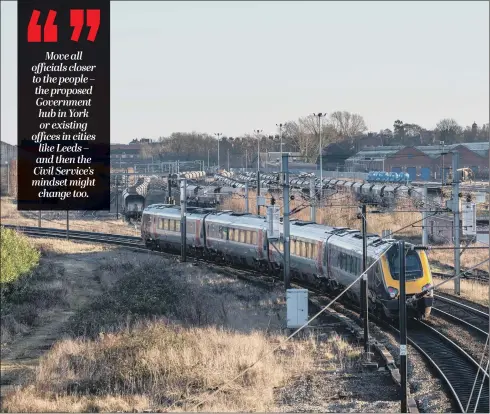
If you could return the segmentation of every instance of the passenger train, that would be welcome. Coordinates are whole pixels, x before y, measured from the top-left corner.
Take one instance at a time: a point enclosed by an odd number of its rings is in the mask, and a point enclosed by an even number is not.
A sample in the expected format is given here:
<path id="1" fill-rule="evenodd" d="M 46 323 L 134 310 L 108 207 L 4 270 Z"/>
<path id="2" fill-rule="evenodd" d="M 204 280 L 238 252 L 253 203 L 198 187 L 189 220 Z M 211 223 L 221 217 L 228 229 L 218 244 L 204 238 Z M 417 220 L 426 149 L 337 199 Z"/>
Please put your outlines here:
<path id="1" fill-rule="evenodd" d="M 282 275 L 282 234 L 278 241 L 273 242 L 268 239 L 266 218 L 256 215 L 194 208 L 186 212 L 186 240 L 189 253 L 197 256 Z M 362 264 L 362 235 L 358 230 L 330 227 L 311 222 L 291 220 L 290 231 L 290 269 L 292 278 L 308 282 L 331 292 L 340 292 L 361 274 Z M 398 315 L 399 274 L 399 245 L 371 234 L 367 237 L 368 267 L 382 257 L 368 272 L 369 300 L 369 310 L 392 319 Z M 145 208 L 142 215 L 141 234 L 146 246 L 160 250 L 181 250 L 180 218 L 182 213 L 177 205 L 154 204 Z M 432 277 L 425 251 L 409 249 L 406 258 L 406 298 L 416 295 L 416 300 L 410 303 L 409 314 L 419 318 L 428 318 L 433 304 Z M 359 301 L 360 285 L 359 281 L 345 294 L 353 300 Z"/>

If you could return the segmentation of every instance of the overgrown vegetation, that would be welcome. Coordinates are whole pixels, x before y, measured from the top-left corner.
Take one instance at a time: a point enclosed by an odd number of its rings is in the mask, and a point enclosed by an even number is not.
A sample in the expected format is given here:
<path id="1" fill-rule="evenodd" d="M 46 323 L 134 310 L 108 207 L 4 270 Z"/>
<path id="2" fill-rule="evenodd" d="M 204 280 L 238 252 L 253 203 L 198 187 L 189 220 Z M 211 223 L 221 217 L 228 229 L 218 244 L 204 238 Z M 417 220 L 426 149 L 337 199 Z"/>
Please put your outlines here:
<path id="1" fill-rule="evenodd" d="M 1 252 L 0 277 L 2 296 L 12 283 L 16 281 L 22 276 L 27 274 L 38 264 L 40 256 L 39 251 L 32 247 L 26 237 L 13 230 L 2 228 L 0 230 L 0 248 Z"/>
<path id="2" fill-rule="evenodd" d="M 102 291 L 98 297 L 78 310 L 69 323 L 73 338 L 58 342 L 41 361 L 32 381 L 6 398 L 4 404 L 6 410 L 18 412 L 81 411 L 127 411 L 148 409 L 191 410 L 199 402 L 261 357 L 265 358 L 241 378 L 231 383 L 196 409 L 204 411 L 263 411 L 275 408 L 274 389 L 283 386 L 301 371 L 309 369 L 312 365 L 317 344 L 314 339 L 291 341 L 273 353 L 281 338 L 278 334 L 250 331 L 246 328 L 261 326 L 263 321 L 256 320 L 258 314 L 270 308 L 272 316 L 265 315 L 267 329 L 277 309 L 274 299 L 278 293 L 265 292 L 256 287 L 249 287 L 236 280 L 214 275 L 196 267 L 161 258 L 131 259 L 121 260 L 113 257 L 99 266 L 94 276 L 100 283 Z"/>

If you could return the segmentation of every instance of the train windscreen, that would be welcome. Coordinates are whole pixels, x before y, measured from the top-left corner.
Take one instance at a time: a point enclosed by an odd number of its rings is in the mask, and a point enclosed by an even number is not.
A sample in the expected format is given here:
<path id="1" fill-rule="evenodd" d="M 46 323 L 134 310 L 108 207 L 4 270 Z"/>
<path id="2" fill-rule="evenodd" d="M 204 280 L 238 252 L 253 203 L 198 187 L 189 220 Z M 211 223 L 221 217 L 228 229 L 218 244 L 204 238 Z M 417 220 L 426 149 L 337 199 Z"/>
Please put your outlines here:
<path id="1" fill-rule="evenodd" d="M 406 280 L 414 280 L 422 277 L 423 275 L 422 265 L 418 253 L 412 250 L 409 250 L 406 255 L 405 264 L 405 270 Z M 398 245 L 394 244 L 387 253 L 388 263 L 389 261 L 390 272 L 394 280 L 398 280 L 400 275 L 399 256 L 399 250 Z"/>

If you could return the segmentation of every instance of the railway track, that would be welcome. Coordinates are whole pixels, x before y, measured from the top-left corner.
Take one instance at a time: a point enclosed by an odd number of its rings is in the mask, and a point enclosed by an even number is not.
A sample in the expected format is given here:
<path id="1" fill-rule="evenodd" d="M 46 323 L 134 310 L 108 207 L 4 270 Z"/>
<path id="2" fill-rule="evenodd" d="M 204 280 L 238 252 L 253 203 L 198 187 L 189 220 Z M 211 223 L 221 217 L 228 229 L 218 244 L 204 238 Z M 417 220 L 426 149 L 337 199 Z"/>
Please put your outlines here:
<path id="1" fill-rule="evenodd" d="M 408 342 L 422 354 L 446 385 L 448 390 L 452 394 L 455 404 L 460 412 L 489 412 L 489 377 L 488 370 L 482 367 L 460 347 L 444 335 L 432 327 L 422 322 L 411 320 L 409 325 Z M 438 304 L 436 312 L 448 314 L 455 322 L 468 324 L 481 334 L 484 330 L 488 331 L 488 314 L 444 297 L 436 295 Z M 140 237 L 115 235 L 103 233 L 76 231 L 69 231 L 69 239 L 112 244 L 146 251 L 150 250 L 142 242 Z M 62 238 L 66 237 L 66 230 L 62 229 L 41 228 L 24 226 L 2 225 L 3 227 L 15 229 L 32 236 Z M 396 328 L 378 319 L 375 315 L 370 315 L 371 320 L 382 326 L 387 327 L 395 332 L 399 332 Z M 359 308 L 351 304 L 347 307 L 359 312 Z M 487 317 L 485 329 L 483 314 Z M 258 275 L 262 280 L 264 275 Z"/>
<path id="2" fill-rule="evenodd" d="M 454 322 L 465 326 L 469 328 L 473 331 L 485 337 L 488 335 L 489 329 L 489 314 L 473 307 L 452 299 L 436 294 L 434 294 L 435 302 L 434 306 L 431 310 L 436 314 L 444 316 L 445 318 Z"/>
<path id="3" fill-rule="evenodd" d="M 142 241 L 140 237 L 134 236 L 115 235 L 111 234 L 94 232 L 89 232 L 70 230 L 68 233 L 68 238 L 72 240 L 87 241 L 92 242 L 112 244 L 127 247 L 144 250 L 148 250 Z M 67 233 L 65 229 L 42 228 L 25 226 L 5 225 L 1 224 L 3 228 L 14 229 L 31 236 L 38 237 L 67 238 Z"/>
<path id="4" fill-rule="evenodd" d="M 411 320 L 409 324 L 408 335 L 408 342 L 421 353 L 438 373 L 450 391 L 457 406 L 458 412 L 473 412 L 484 413 L 489 412 L 489 377 L 488 370 L 481 366 L 475 360 L 456 344 L 443 334 L 423 322 Z"/>

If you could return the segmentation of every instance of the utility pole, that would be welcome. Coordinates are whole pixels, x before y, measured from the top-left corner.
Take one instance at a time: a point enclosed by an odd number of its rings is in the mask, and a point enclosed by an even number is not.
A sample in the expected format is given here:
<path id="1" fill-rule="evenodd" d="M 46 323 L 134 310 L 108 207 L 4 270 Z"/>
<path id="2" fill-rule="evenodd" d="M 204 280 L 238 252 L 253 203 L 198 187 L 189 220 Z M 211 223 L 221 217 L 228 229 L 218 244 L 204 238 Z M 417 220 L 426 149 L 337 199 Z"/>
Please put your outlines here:
<path id="1" fill-rule="evenodd" d="M 217 136 L 218 144 L 218 165 L 217 169 L 219 173 L 220 165 L 220 152 L 219 148 L 220 140 L 220 136 L 224 135 L 221 133 L 214 133 L 215 136 Z"/>
<path id="2" fill-rule="evenodd" d="M 167 177 L 167 185 L 168 199 L 168 203 L 170 203 L 171 193 L 171 178 L 170 171 Z"/>
<path id="3" fill-rule="evenodd" d="M 285 125 L 281 123 L 282 124 L 276 124 L 277 127 L 279 127 L 280 143 L 280 153 L 281 159 L 282 161 L 283 150 L 282 133 L 282 129 Z"/>
<path id="4" fill-rule="evenodd" d="M 399 241 L 398 248 L 399 248 L 400 288 L 399 302 L 400 342 L 400 365 L 401 387 L 401 413 L 407 413 L 407 326 L 406 303 L 406 288 L 405 265 L 405 241 Z"/>
<path id="5" fill-rule="evenodd" d="M 315 177 L 311 177 L 310 182 L 310 217 L 311 221 L 316 222 L 316 209 L 315 205 L 316 201 Z"/>
<path id="6" fill-rule="evenodd" d="M 180 188 L 181 192 L 180 196 L 181 214 L 181 227 L 180 225 L 181 231 L 181 262 L 186 262 L 186 179 L 182 178 L 180 182 Z"/>
<path id="7" fill-rule="evenodd" d="M 440 141 L 440 145 L 442 145 L 442 153 L 441 151 L 442 157 L 442 168 L 441 181 L 443 187 L 445 184 L 445 179 L 444 162 L 444 156 L 445 154 L 444 149 L 445 143 L 444 141 Z"/>
<path id="8" fill-rule="evenodd" d="M 282 159 L 283 187 L 283 239 L 284 237 L 283 243 L 284 249 L 283 253 L 284 257 L 284 285 L 286 290 L 290 288 L 290 222 L 289 191 L 289 181 L 288 158 L 288 154 L 283 154 Z"/>
<path id="9" fill-rule="evenodd" d="M 116 220 L 120 219 L 119 218 L 119 210 L 118 193 L 118 175 L 116 174 L 116 193 L 116 197 L 115 195 L 116 201 Z"/>
<path id="10" fill-rule="evenodd" d="M 261 216 L 260 215 L 260 208 L 259 204 L 260 190 L 260 171 L 257 171 L 257 215 Z"/>
<path id="11" fill-rule="evenodd" d="M 245 168 L 247 172 L 248 169 L 248 149 L 246 149 L 245 164 Z"/>
<path id="12" fill-rule="evenodd" d="M 249 196 L 248 181 L 246 181 L 245 184 L 245 213 L 249 213 Z"/>
<path id="13" fill-rule="evenodd" d="M 312 114 L 317 117 L 318 117 L 319 139 L 319 153 L 320 161 L 319 159 L 320 173 L 320 178 L 321 186 L 320 184 L 321 192 L 322 197 L 323 195 L 323 164 L 322 160 L 323 158 L 322 137 L 322 133 L 321 126 L 322 128 L 321 122 L 321 118 L 326 116 L 326 113 L 320 113 L 316 114 Z"/>
<path id="14" fill-rule="evenodd" d="M 210 161 L 209 163 L 210 155 L 210 151 L 208 148 L 208 152 L 207 167 L 209 171 L 209 167 Z"/>
<path id="15" fill-rule="evenodd" d="M 367 266 L 367 219 L 366 221 L 367 209 L 366 204 L 363 204 L 361 208 L 362 232 L 363 243 L 362 244 L 363 251 L 362 260 L 362 272 L 364 273 L 361 280 L 361 297 L 362 303 L 361 307 L 363 315 L 364 335 L 364 351 L 368 363 L 370 360 L 369 333 L 369 319 L 368 314 L 369 310 L 368 305 L 369 301 L 368 288 L 368 276 L 366 272 Z"/>
<path id="16" fill-rule="evenodd" d="M 229 152 L 229 148 L 227 151 L 227 168 L 228 166 L 227 170 L 230 171 L 230 165 Z"/>
<path id="17" fill-rule="evenodd" d="M 41 210 L 39 210 L 38 215 L 38 227 L 41 228 Z"/>
<path id="18" fill-rule="evenodd" d="M 428 225 L 427 221 L 428 211 L 427 213 L 428 204 L 427 200 L 428 196 L 428 191 L 427 186 L 428 185 L 424 184 L 423 191 L 423 198 L 424 202 L 422 208 L 423 208 L 422 215 L 423 218 L 422 223 L 422 245 L 427 247 L 428 243 Z"/>
<path id="19" fill-rule="evenodd" d="M 69 210 L 67 210 L 66 213 L 67 213 L 66 218 L 66 237 L 68 241 L 69 238 Z"/>
<path id="20" fill-rule="evenodd" d="M 257 136 L 258 149 L 257 158 L 257 170 L 259 173 L 260 169 L 260 134 L 262 131 L 263 130 L 254 130 L 254 132 Z"/>
<path id="21" fill-rule="evenodd" d="M 455 276 L 460 274 L 460 226 L 459 203 L 459 175 L 457 171 L 459 163 L 459 151 L 453 151 L 452 156 L 452 171 L 453 169 L 452 180 L 453 194 L 452 199 L 454 243 L 455 248 L 454 251 L 454 266 Z M 460 278 L 459 276 L 454 279 L 454 292 L 456 295 L 460 295 Z"/>

